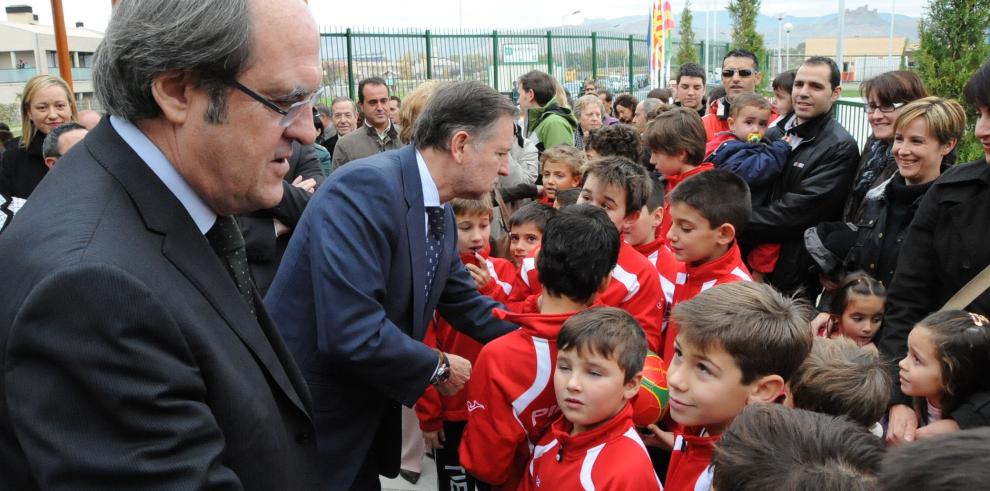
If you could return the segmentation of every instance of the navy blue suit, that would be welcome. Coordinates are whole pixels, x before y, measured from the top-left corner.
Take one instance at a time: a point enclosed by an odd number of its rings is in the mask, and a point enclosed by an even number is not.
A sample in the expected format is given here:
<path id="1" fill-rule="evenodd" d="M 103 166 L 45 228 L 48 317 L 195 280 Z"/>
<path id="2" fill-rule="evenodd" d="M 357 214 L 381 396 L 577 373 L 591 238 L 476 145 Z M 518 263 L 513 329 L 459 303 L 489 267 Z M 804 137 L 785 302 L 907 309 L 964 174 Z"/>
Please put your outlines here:
<path id="1" fill-rule="evenodd" d="M 399 468 L 399 403 L 410 406 L 422 395 L 437 365 L 437 354 L 420 342 L 435 308 L 455 327 L 484 343 L 516 327 L 492 317 L 491 311 L 500 304 L 480 294 L 457 254 L 455 218 L 449 205 L 445 207 L 444 241 L 440 261 L 428 299 L 425 290 L 425 217 L 422 186 L 413 146 L 357 160 L 332 173 L 311 199 L 294 233 L 265 302 L 312 391 L 324 489 L 349 489 L 362 465 L 394 478 Z"/>

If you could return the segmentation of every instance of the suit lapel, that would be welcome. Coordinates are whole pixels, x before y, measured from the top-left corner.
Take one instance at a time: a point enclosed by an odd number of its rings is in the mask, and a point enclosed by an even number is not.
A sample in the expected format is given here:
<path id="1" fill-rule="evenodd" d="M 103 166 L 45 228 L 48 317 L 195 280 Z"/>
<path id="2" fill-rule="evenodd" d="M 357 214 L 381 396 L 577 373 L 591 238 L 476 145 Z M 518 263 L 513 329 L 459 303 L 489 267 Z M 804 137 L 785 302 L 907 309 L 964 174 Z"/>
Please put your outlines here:
<path id="1" fill-rule="evenodd" d="M 119 136 L 109 123 L 107 117 L 84 142 L 99 163 L 118 180 L 135 204 L 148 229 L 164 235 L 162 253 L 197 289 L 209 302 L 246 346 L 263 368 L 293 403 L 308 416 L 308 408 L 298 394 L 305 391 L 298 379 L 294 385 L 285 370 L 297 371 L 287 357 L 277 355 L 275 346 L 284 348 L 281 339 L 265 333 L 257 318 L 253 316 L 222 265 L 179 201 Z M 268 319 L 260 300 L 257 304 L 263 318 Z"/>
<path id="2" fill-rule="evenodd" d="M 406 214 L 406 225 L 411 267 L 411 284 L 413 300 L 413 333 L 422 332 L 426 323 L 423 314 L 425 307 L 425 239 L 425 211 L 423 199 L 422 184 L 420 177 L 414 148 L 411 144 L 401 150 L 400 163 L 404 196 L 408 207 Z"/>

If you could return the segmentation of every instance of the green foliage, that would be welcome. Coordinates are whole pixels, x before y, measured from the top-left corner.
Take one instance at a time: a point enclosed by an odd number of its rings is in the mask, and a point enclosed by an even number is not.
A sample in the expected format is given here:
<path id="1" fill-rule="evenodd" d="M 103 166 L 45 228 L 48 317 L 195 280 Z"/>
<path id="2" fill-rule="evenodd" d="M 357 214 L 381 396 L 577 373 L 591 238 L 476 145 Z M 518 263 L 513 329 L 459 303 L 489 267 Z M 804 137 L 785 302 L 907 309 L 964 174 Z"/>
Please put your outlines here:
<path id="1" fill-rule="evenodd" d="M 766 50 L 763 37 L 757 30 L 756 22 L 760 9 L 761 0 L 730 0 L 727 9 L 731 16 L 733 25 L 731 35 L 731 49 L 745 49 L 754 53 L 761 62 L 766 61 Z M 763 87 L 767 85 L 770 77 L 765 76 L 760 86 Z M 760 70 L 764 71 L 768 68 L 761 65 Z"/>
<path id="2" fill-rule="evenodd" d="M 986 40 L 986 29 L 990 22 L 990 4 L 985 0 L 930 0 L 919 26 L 920 48 L 915 57 L 916 67 L 930 94 L 964 101 L 963 90 L 965 84 L 975 71 L 987 60 L 990 50 Z M 958 151 L 961 162 L 972 160 L 982 155 L 982 148 L 976 144 L 972 129 L 975 118 L 970 116 L 969 127 Z"/>
<path id="3" fill-rule="evenodd" d="M 695 34 L 692 27 L 693 15 L 690 9 L 690 0 L 687 0 L 681 15 L 680 26 L 679 30 L 680 34 L 679 48 L 674 62 L 678 66 L 688 63 L 698 63 L 698 53 L 695 44 Z"/>

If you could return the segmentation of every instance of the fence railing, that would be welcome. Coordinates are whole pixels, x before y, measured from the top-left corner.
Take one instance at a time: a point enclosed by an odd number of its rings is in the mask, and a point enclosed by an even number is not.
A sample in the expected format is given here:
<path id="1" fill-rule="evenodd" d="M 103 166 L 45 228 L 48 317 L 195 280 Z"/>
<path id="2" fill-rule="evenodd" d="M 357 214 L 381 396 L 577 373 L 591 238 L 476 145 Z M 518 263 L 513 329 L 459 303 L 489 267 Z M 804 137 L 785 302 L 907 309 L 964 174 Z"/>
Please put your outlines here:
<path id="1" fill-rule="evenodd" d="M 833 112 L 834 117 L 856 140 L 858 144 L 858 148 L 862 149 L 867 139 L 872 133 L 867 116 L 864 110 L 865 104 L 862 100 L 857 100 L 840 99 L 834 103 Z"/>
<path id="2" fill-rule="evenodd" d="M 36 74 L 37 70 L 34 68 L 20 68 L 18 69 L 0 69 L 0 83 L 24 83 Z"/>
<path id="3" fill-rule="evenodd" d="M 536 69 L 550 73 L 573 94 L 580 94 L 580 86 L 585 79 L 594 79 L 612 92 L 633 91 L 647 87 L 648 81 L 648 49 L 645 37 L 640 36 L 567 30 L 535 31 L 397 30 L 389 31 L 347 28 L 324 30 L 321 35 L 324 82 L 328 89 L 327 97 L 344 96 L 355 97 L 359 80 L 375 75 L 385 79 L 394 94 L 401 96 L 426 80 L 479 80 L 503 92 L 511 92 L 517 79 L 526 72 Z M 712 46 L 716 56 L 720 58 L 729 48 L 721 44 Z M 703 46 L 700 42 L 696 46 L 700 60 Z M 668 48 L 676 52 L 679 45 L 675 42 Z M 675 72 L 678 67 L 672 66 L 671 73 Z"/>

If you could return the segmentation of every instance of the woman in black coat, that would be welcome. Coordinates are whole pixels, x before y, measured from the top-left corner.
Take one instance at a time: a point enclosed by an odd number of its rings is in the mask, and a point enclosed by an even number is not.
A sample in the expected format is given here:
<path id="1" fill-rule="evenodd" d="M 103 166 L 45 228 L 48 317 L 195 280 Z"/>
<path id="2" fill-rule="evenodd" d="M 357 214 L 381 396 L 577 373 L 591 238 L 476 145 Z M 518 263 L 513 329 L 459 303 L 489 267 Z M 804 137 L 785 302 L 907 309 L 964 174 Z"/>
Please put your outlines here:
<path id="1" fill-rule="evenodd" d="M 26 199 L 31 193 L 48 171 L 42 155 L 42 147 L 45 136 L 54 128 L 61 124 L 77 120 L 77 111 L 74 99 L 66 82 L 60 78 L 52 75 L 37 75 L 29 80 L 25 86 L 21 107 L 22 125 L 22 137 L 8 141 L 0 165 L 0 195 Z"/>

